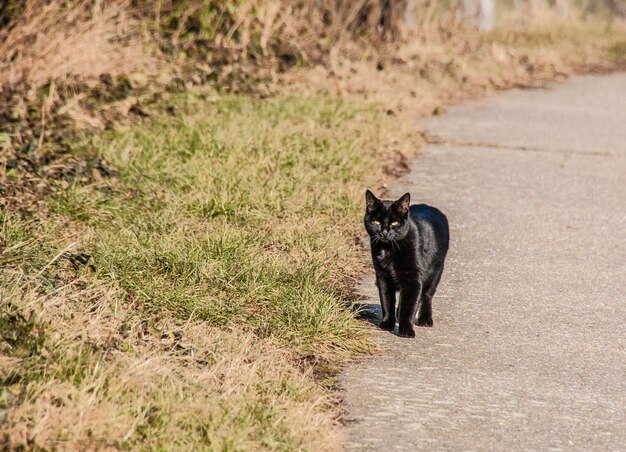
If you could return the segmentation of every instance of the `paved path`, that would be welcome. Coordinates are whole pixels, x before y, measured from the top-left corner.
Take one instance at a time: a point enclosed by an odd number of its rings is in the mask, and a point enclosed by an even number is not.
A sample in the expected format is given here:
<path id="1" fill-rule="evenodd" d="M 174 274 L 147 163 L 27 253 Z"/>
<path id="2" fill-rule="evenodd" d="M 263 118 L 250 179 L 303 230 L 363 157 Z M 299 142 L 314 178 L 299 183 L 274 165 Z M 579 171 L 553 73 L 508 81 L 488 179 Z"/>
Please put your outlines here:
<path id="1" fill-rule="evenodd" d="M 417 328 L 417 340 L 401 339 L 387 333 L 376 333 L 384 351 L 376 357 L 348 368 L 344 376 L 348 414 L 349 450 L 626 450 L 626 73 L 610 76 L 577 78 L 545 90 L 507 92 L 475 105 L 454 108 L 444 117 L 426 120 L 421 124 L 444 143 L 427 146 L 410 173 L 392 188 L 394 197 L 410 190 L 414 201 L 430 203 L 447 213 L 451 226 L 451 248 L 440 288 L 434 299 L 434 328 Z M 373 310 L 379 305 L 371 274 L 361 288 Z"/>

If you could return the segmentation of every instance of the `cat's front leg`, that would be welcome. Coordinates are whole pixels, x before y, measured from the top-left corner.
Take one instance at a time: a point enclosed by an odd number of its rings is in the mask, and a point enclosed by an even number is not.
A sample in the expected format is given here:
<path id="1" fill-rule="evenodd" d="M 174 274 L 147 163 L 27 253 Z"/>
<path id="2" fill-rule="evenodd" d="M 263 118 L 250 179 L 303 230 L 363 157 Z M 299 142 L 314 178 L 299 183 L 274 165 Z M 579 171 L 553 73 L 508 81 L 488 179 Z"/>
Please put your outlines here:
<path id="1" fill-rule="evenodd" d="M 376 284 L 378 288 L 382 312 L 382 320 L 379 326 L 382 329 L 388 331 L 394 331 L 396 320 L 396 314 L 395 310 L 396 302 L 395 287 L 392 281 L 390 281 L 389 277 L 381 272 L 377 273 Z"/>
<path id="2" fill-rule="evenodd" d="M 415 337 L 414 324 L 417 311 L 418 301 L 422 288 L 420 283 L 416 283 L 400 289 L 400 298 L 398 318 L 399 324 L 398 336 L 411 338 Z"/>

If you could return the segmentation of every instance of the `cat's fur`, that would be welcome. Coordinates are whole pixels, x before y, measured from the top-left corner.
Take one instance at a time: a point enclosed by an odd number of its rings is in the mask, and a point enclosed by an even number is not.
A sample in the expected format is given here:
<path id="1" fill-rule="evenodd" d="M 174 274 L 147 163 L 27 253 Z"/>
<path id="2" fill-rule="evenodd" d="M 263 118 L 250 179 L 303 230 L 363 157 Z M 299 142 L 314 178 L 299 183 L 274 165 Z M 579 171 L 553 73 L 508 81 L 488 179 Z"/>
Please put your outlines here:
<path id="1" fill-rule="evenodd" d="M 422 326 L 432 326 L 432 298 L 440 281 L 449 244 L 449 231 L 447 218 L 441 211 L 425 204 L 410 205 L 410 193 L 406 194 L 396 201 L 382 200 L 375 197 L 371 191 L 366 190 L 366 211 L 364 221 L 366 229 L 370 237 L 372 258 L 376 274 L 376 283 L 378 287 L 383 316 L 380 328 L 393 332 L 396 322 L 396 292 L 399 292 L 398 314 L 398 336 L 403 337 L 416 337 L 413 326 L 417 314 L 417 325 Z"/>

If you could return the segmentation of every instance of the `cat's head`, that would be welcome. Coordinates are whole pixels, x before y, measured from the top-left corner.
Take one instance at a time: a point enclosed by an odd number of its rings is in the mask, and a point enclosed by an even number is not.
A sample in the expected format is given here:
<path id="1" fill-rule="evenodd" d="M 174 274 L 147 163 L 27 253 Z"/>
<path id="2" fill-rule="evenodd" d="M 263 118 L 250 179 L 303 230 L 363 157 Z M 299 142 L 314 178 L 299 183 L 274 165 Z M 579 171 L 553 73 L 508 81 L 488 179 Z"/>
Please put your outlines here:
<path id="1" fill-rule="evenodd" d="M 409 231 L 410 225 L 409 212 L 410 198 L 410 194 L 406 193 L 396 201 L 378 199 L 370 190 L 366 190 L 366 209 L 364 221 L 366 229 L 371 238 L 378 242 L 385 243 L 389 243 L 403 239 Z"/>

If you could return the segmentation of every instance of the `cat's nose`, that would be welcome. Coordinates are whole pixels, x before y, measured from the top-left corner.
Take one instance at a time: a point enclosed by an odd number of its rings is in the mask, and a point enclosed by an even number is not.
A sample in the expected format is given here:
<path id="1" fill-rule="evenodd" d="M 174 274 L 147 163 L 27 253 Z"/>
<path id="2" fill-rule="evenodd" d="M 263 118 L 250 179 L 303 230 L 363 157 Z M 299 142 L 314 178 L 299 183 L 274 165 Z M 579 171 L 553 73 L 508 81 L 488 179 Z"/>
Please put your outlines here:
<path id="1" fill-rule="evenodd" d="M 382 233 L 383 236 L 387 236 L 388 234 L 388 230 L 383 230 Z"/>

